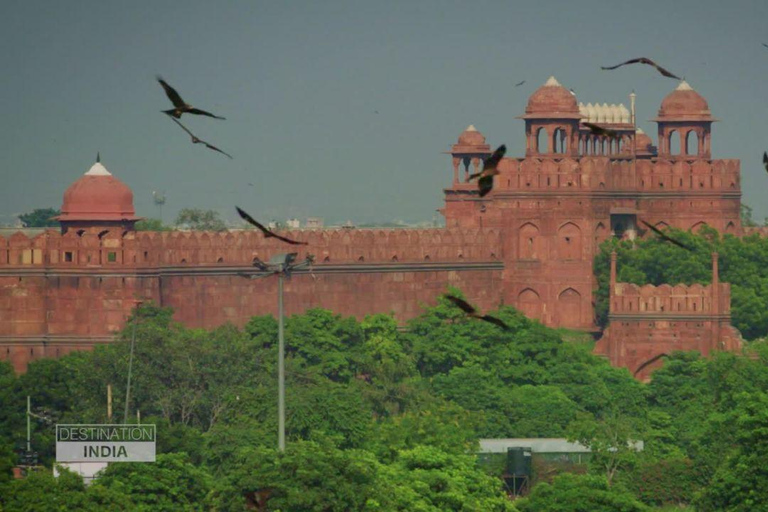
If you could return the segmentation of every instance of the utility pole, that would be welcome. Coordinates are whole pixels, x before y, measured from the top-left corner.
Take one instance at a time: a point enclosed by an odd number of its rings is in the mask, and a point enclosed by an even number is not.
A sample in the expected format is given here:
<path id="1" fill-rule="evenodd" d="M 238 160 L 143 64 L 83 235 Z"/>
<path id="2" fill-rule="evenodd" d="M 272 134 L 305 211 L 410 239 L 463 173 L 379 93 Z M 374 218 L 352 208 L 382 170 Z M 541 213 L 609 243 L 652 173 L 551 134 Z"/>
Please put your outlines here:
<path id="1" fill-rule="evenodd" d="M 27 443 L 26 447 L 27 453 L 31 452 L 31 398 L 28 394 L 27 399 L 27 439 Z"/>
<path id="2" fill-rule="evenodd" d="M 126 393 L 124 416 L 123 424 L 127 423 L 129 408 L 132 371 L 132 366 L 134 351 L 137 319 L 139 306 L 141 305 L 142 301 L 135 301 L 134 315 L 132 329 L 132 334 L 130 351 Z"/>
<path id="3" fill-rule="evenodd" d="M 108 422 L 111 422 L 112 418 L 112 388 L 111 384 L 107 384 L 107 412 Z"/>
<path id="4" fill-rule="evenodd" d="M 285 354 L 284 331 L 284 307 L 283 300 L 284 278 L 290 278 L 292 270 L 311 266 L 314 260 L 313 256 L 308 255 L 305 261 L 297 264 L 293 264 L 298 253 L 290 253 L 288 254 L 279 254 L 272 257 L 268 263 L 255 259 L 252 265 L 262 272 L 261 274 L 247 274 L 243 273 L 237 274 L 242 277 L 253 279 L 265 278 L 276 274 L 278 278 L 278 346 L 279 350 L 278 359 L 278 450 L 285 451 Z"/>

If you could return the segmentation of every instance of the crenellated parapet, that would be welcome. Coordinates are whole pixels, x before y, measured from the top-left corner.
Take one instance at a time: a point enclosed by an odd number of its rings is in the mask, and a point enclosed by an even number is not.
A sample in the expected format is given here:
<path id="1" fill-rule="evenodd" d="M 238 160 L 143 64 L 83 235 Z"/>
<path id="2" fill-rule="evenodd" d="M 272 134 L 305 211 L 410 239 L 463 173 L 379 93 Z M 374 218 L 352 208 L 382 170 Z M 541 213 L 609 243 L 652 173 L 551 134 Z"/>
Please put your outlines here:
<path id="1" fill-rule="evenodd" d="M 19 232 L 6 239 L 0 237 L 0 268 L 22 266 L 89 268 L 94 266 L 109 267 L 141 267 L 195 265 L 251 265 L 255 258 L 267 261 L 273 254 L 298 251 L 300 259 L 311 253 L 318 264 L 325 263 L 343 264 L 360 263 L 492 261 L 502 258 L 500 231 L 488 228 L 462 229 L 340 229 L 283 231 L 282 235 L 295 240 L 308 242 L 308 246 L 292 246 L 273 238 L 265 238 L 261 232 L 252 230 L 214 232 L 190 231 L 145 232 L 104 230 L 100 233 L 68 231 L 65 235 L 51 229 L 31 238 Z"/>
<path id="2" fill-rule="evenodd" d="M 640 159 L 634 160 L 610 158 L 605 156 L 587 156 L 574 158 L 567 157 L 555 158 L 504 158 L 498 168 L 500 172 L 493 187 L 496 192 L 503 191 L 525 192 L 550 190 L 558 192 L 579 191 L 591 191 L 600 192 L 621 191 L 643 193 L 709 192 L 740 193 L 740 161 L 736 159 L 708 160 L 698 159 Z M 468 184 L 471 190 L 477 187 L 473 184 Z"/>
<path id="3" fill-rule="evenodd" d="M 719 281 L 718 254 L 712 253 L 712 283 L 708 285 L 638 285 L 616 281 L 616 265 L 617 255 L 613 251 L 611 258 L 609 293 L 609 324 L 595 347 L 595 353 L 608 357 L 613 365 L 627 367 L 638 379 L 647 380 L 652 371 L 663 364 L 663 358 L 675 351 L 698 351 L 705 356 L 716 350 L 738 351 L 741 347 L 741 335 L 730 323 L 730 285 Z"/>
<path id="4" fill-rule="evenodd" d="M 630 283 L 616 283 L 612 290 L 610 306 L 610 314 L 697 314 L 701 315 L 714 314 L 730 314 L 730 283 L 720 283 L 716 292 L 711 284 L 705 285 L 698 284 L 686 285 L 680 284 L 673 286 L 666 284 L 656 286 L 649 284 L 641 286 Z"/>

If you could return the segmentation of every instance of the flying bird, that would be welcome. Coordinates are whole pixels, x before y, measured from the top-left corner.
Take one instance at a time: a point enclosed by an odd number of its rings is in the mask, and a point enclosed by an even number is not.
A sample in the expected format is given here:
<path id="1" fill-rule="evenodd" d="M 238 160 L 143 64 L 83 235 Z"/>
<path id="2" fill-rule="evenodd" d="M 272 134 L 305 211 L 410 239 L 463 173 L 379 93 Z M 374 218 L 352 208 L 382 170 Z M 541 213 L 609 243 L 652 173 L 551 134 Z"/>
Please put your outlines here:
<path id="1" fill-rule="evenodd" d="M 667 358 L 669 357 L 666 353 L 662 353 L 653 357 L 639 366 L 634 372 L 633 375 L 635 377 L 644 369 L 659 360 L 663 358 Z"/>
<path id="2" fill-rule="evenodd" d="M 515 85 L 514 87 L 518 87 L 524 84 L 525 82 L 526 84 L 526 80 L 524 80 L 516 84 Z"/>
<path id="3" fill-rule="evenodd" d="M 575 91 L 571 88 L 570 87 L 569 91 L 571 95 L 575 97 L 576 95 Z"/>
<path id="4" fill-rule="evenodd" d="M 475 173 L 469 176 L 468 181 L 479 177 L 478 184 L 480 197 L 483 197 L 491 191 L 493 184 L 493 176 L 499 174 L 498 165 L 506 152 L 506 145 L 501 145 L 495 150 L 493 154 L 484 160 L 483 165 L 483 170 L 479 173 Z"/>
<path id="5" fill-rule="evenodd" d="M 216 147 L 201 139 L 196 136 L 174 117 L 170 118 L 183 129 L 186 133 L 190 135 L 193 143 L 196 144 L 200 143 L 205 145 L 209 149 L 216 151 L 232 159 L 233 157 L 227 153 Z"/>
<path id="6" fill-rule="evenodd" d="M 202 115 L 223 120 L 226 118 L 217 116 L 209 112 L 195 108 L 184 102 L 176 90 L 172 87 L 159 76 L 157 76 L 157 80 L 162 86 L 167 96 L 174 106 L 174 109 L 162 111 L 165 113 L 177 119 L 181 118 L 182 114 L 186 113 L 198 115 Z"/>
<path id="7" fill-rule="evenodd" d="M 284 242 L 294 245 L 308 245 L 308 243 L 306 242 L 295 241 L 281 236 L 274 233 L 258 222 L 243 210 L 236 206 L 237 211 L 241 218 L 253 225 L 257 228 L 264 233 L 265 238 L 269 238 L 273 237 Z"/>
<path id="8" fill-rule="evenodd" d="M 491 323 L 500 327 L 505 330 L 509 330 L 509 327 L 501 320 L 495 317 L 488 315 L 480 315 L 474 307 L 462 299 L 451 295 L 445 295 L 443 296 L 471 317 Z"/>
<path id="9" fill-rule="evenodd" d="M 763 161 L 764 166 L 767 172 L 768 172 L 768 152 L 764 152 Z"/>
<path id="10" fill-rule="evenodd" d="M 605 136 L 611 138 L 619 138 L 620 134 L 615 130 L 611 130 L 592 123 L 586 122 L 581 123 L 588 128 L 589 128 L 590 132 L 597 135 Z"/>
<path id="11" fill-rule="evenodd" d="M 768 48 L 768 44 L 762 43 L 764 47 Z"/>
<path id="12" fill-rule="evenodd" d="M 613 70 L 625 65 L 637 63 L 641 63 L 646 64 L 652 66 L 657 69 L 659 73 L 666 77 L 673 78 L 678 80 L 682 79 L 664 68 L 660 66 L 650 59 L 643 57 L 629 60 L 611 67 L 601 67 L 601 69 L 606 70 Z"/>
<path id="13" fill-rule="evenodd" d="M 644 224 L 655 233 L 662 239 L 689 251 L 693 251 L 693 249 L 687 245 L 672 238 L 668 236 L 656 227 L 643 220 L 640 221 Z"/>

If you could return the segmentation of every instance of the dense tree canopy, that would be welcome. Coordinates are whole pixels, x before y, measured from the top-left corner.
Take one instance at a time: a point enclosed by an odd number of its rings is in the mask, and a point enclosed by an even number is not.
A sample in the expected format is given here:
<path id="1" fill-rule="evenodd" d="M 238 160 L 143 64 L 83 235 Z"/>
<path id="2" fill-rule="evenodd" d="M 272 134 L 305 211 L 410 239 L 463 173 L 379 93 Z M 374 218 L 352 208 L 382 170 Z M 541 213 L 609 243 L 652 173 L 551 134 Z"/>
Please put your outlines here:
<path id="1" fill-rule="evenodd" d="M 206 210 L 194 208 L 185 208 L 180 210 L 175 221 L 175 225 L 179 227 L 185 227 L 192 230 L 215 231 L 222 231 L 226 229 L 226 225 L 220 217 L 218 212 L 213 210 Z"/>
<path id="2" fill-rule="evenodd" d="M 52 208 L 38 208 L 29 213 L 21 214 L 18 217 L 24 227 L 32 228 L 33 227 L 59 227 L 59 221 L 53 219 L 53 217 L 60 215 L 62 211 Z"/>
<path id="3" fill-rule="evenodd" d="M 317 308 L 286 319 L 287 451 L 277 452 L 277 322 L 270 316 L 255 316 L 240 330 L 228 324 L 212 330 L 188 329 L 172 320 L 172 310 L 148 304 L 138 308 L 115 343 L 56 359 L 34 361 L 25 375 L 15 376 L 8 364 L 0 364 L 0 504 L 3 511 L 52 509 L 55 503 L 82 510 L 240 510 L 265 498 L 268 510 L 459 511 L 642 511 L 661 506 L 687 506 L 695 501 L 702 510 L 759 510 L 764 477 L 761 462 L 768 456 L 762 444 L 768 393 L 768 344 L 752 342 L 747 356 L 721 352 L 706 360 L 694 353 L 673 353 L 647 386 L 591 354 L 591 343 L 580 337 L 548 329 L 506 306 L 492 313 L 510 325 L 509 331 L 467 317 L 448 301 L 440 299 L 400 331 L 391 315 L 371 315 L 360 321 Z M 136 338 L 129 418 L 140 409 L 143 422 L 157 423 L 159 455 L 156 464 L 113 464 L 87 489 L 75 474 L 53 479 L 47 469 L 18 482 L 8 480 L 15 449 L 23 442 L 25 397 L 31 396 L 34 409 L 61 423 L 106 422 L 106 386 L 113 386 L 113 422 L 122 422 L 130 343 L 135 318 Z M 511 502 L 501 478 L 505 461 L 481 464 L 475 454 L 483 437 L 568 437 L 592 448 L 593 452 L 581 469 L 588 474 L 557 476 L 558 468 L 534 474 L 529 497 Z M 53 461 L 53 425 L 34 420 L 32 444 L 49 468 Z M 643 439 L 645 448 L 638 453 L 628 443 Z"/>

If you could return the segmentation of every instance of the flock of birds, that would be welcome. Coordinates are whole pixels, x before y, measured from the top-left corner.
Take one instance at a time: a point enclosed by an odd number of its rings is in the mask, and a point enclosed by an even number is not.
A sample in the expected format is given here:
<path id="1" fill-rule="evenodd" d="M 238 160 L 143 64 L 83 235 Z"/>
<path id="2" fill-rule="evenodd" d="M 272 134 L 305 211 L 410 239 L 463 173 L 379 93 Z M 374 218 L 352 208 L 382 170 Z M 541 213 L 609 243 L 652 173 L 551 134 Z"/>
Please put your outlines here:
<path id="1" fill-rule="evenodd" d="M 221 120 L 226 120 L 224 118 L 194 107 L 186 103 L 175 89 L 168 84 L 162 77 L 158 76 L 157 79 L 174 108 L 162 111 L 167 115 L 183 130 L 190 136 L 193 144 L 203 144 L 207 148 L 225 155 L 231 159 L 232 156 L 215 146 L 199 138 L 179 121 L 183 114 L 201 115 Z M 484 197 L 493 189 L 494 176 L 499 174 L 498 166 L 506 152 L 506 146 L 502 144 L 488 157 L 483 160 L 483 169 L 479 172 L 468 176 L 470 181 L 477 179 L 479 196 Z M 491 323 L 505 330 L 510 329 L 501 319 L 488 315 L 481 315 L 477 309 L 461 298 L 447 294 L 444 297 L 472 318 Z M 273 232 L 257 221 L 241 208 L 235 207 L 241 218 L 261 231 L 265 238 L 274 238 L 290 245 L 308 245 L 308 243 L 294 240 L 284 237 Z M 654 67 L 662 76 L 678 80 L 682 79 L 650 59 L 642 57 L 629 60 L 611 67 L 600 67 L 604 70 L 614 70 L 622 66 L 639 63 Z M 643 220 L 640 221 L 661 239 L 689 251 L 694 250 L 687 245 L 667 235 L 656 227 Z M 594 134 L 611 138 L 615 138 L 620 136 L 619 132 L 591 123 L 583 123 Z M 764 166 L 768 172 L 768 152 L 764 152 L 763 160 Z M 309 254 L 306 259 L 311 263 L 314 258 Z M 514 85 L 518 87 L 525 84 L 524 80 Z M 291 253 L 294 258 L 297 253 Z"/>

